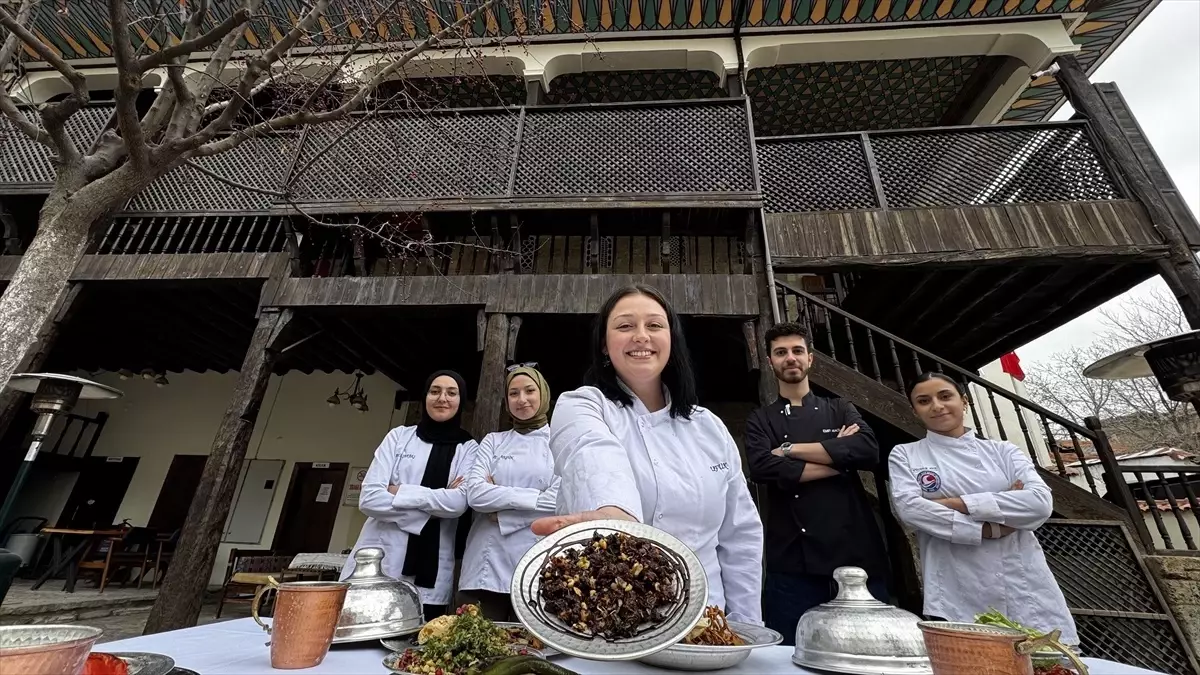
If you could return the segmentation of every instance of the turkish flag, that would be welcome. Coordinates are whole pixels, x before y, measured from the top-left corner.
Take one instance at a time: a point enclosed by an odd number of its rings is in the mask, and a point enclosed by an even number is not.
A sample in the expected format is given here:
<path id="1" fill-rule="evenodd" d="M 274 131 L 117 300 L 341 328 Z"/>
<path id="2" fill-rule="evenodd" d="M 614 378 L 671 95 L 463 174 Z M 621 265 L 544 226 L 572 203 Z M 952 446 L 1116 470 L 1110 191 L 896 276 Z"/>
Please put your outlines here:
<path id="1" fill-rule="evenodd" d="M 1011 352 L 1002 356 L 1000 360 L 1002 371 L 1010 375 L 1015 379 L 1019 381 L 1024 381 L 1025 375 L 1021 367 L 1019 359 L 1015 352 Z"/>

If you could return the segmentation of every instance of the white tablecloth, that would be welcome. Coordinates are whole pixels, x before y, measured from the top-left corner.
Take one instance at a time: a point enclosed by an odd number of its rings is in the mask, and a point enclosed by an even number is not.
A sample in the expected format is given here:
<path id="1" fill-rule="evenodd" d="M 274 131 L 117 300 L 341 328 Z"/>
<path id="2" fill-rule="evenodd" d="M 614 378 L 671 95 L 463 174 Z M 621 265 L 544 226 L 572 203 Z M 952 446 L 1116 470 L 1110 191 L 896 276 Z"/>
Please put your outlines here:
<path id="1" fill-rule="evenodd" d="M 115 652 L 151 652 L 169 655 L 181 666 L 205 675 L 277 675 L 288 672 L 339 675 L 384 675 L 390 672 L 381 664 L 387 650 L 377 641 L 334 646 L 319 667 L 301 671 L 277 671 L 270 668 L 268 635 L 250 619 L 241 619 L 176 631 L 106 643 L 96 647 L 96 651 Z M 740 666 L 719 672 L 725 675 L 759 675 L 775 673 L 820 675 L 791 663 L 792 648 L 779 646 L 755 650 Z M 661 674 L 667 671 L 631 662 L 598 662 L 557 656 L 554 662 L 584 675 L 630 674 Z M 1085 659 L 1093 675 L 1155 675 L 1151 671 L 1094 659 Z"/>

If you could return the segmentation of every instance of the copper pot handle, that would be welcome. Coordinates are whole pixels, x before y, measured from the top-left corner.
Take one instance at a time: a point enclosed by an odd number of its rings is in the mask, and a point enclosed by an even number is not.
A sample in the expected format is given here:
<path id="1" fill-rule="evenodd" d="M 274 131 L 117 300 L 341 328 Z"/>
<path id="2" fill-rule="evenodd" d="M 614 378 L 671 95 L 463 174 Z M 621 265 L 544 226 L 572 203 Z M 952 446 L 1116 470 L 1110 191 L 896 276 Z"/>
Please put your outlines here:
<path id="1" fill-rule="evenodd" d="M 273 576 L 267 576 L 268 584 L 257 587 L 252 603 L 252 619 L 270 635 L 271 633 L 271 627 L 262 621 L 258 612 L 262 596 L 269 590 L 277 590 L 279 587 L 279 583 Z"/>
<path id="2" fill-rule="evenodd" d="M 1040 637 L 1026 639 L 1016 645 L 1017 653 L 1024 655 L 1031 655 L 1045 647 L 1051 647 L 1066 656 L 1080 675 L 1088 675 L 1088 668 L 1074 652 L 1060 641 L 1061 631 L 1056 629 L 1047 634 Z"/>

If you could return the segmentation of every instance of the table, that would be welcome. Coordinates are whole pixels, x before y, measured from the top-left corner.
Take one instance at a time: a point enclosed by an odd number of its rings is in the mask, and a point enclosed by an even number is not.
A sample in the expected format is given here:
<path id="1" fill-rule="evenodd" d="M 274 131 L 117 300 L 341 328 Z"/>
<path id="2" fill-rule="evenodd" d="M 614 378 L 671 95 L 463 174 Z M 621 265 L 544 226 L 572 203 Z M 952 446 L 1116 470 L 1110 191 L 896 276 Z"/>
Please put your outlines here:
<path id="1" fill-rule="evenodd" d="M 52 553 L 51 563 L 47 570 L 42 574 L 30 589 L 37 590 L 51 577 L 66 568 L 66 580 L 63 591 L 70 593 L 74 591 L 79 564 L 97 542 L 108 537 L 123 537 L 127 531 L 122 529 L 96 530 L 44 528 L 38 532 L 42 534 L 51 535 Z M 80 542 L 63 555 L 63 539 L 74 536 L 82 537 Z"/>
<path id="2" fill-rule="evenodd" d="M 97 645 L 96 651 L 119 652 L 139 651 L 166 654 L 175 659 L 177 665 L 194 670 L 201 675 L 279 675 L 290 672 L 330 675 L 385 675 L 390 672 L 381 665 L 387 650 L 377 641 L 372 641 L 334 646 L 321 665 L 301 671 L 277 671 L 270 668 L 268 635 L 250 619 L 240 619 Z M 737 667 L 717 672 L 727 675 L 760 675 L 771 673 L 822 675 L 816 672 L 800 668 L 791 663 L 792 648 L 779 646 L 755 650 L 748 659 Z M 558 656 L 553 662 L 584 675 L 618 675 L 661 674 L 667 671 L 631 662 L 598 662 Z M 1157 675 L 1150 671 L 1095 659 L 1085 659 L 1093 675 Z"/>

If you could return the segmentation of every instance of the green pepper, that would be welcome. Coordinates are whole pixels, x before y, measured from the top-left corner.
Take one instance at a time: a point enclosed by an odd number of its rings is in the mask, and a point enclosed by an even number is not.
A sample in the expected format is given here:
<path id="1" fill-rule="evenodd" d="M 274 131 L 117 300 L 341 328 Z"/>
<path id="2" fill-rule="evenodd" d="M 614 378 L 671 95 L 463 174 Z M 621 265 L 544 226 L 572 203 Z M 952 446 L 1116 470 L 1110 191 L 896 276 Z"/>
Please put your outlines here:
<path id="1" fill-rule="evenodd" d="M 579 675 L 575 672 L 552 663 L 544 659 L 530 655 L 505 657 L 493 663 L 480 675 Z"/>

